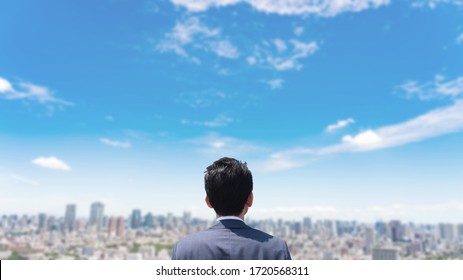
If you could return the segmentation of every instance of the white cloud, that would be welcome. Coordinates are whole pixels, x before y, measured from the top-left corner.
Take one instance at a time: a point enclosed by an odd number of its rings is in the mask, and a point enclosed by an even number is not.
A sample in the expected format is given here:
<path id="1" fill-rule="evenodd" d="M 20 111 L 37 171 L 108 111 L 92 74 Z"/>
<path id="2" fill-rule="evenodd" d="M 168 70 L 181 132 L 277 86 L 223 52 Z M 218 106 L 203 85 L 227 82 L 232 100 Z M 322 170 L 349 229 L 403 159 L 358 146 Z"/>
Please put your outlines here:
<path id="1" fill-rule="evenodd" d="M 316 149 L 298 148 L 291 149 L 272 154 L 269 158 L 260 164 L 263 171 L 274 171 L 288 169 L 305 165 L 321 156 L 347 152 L 359 152 L 370 151 L 394 147 L 425 140 L 431 138 L 461 131 L 463 131 L 463 100 L 456 100 L 454 104 L 450 106 L 436 109 L 406 121 L 396 124 L 363 131 L 355 135 L 346 135 L 342 137 L 341 143 Z"/>
<path id="2" fill-rule="evenodd" d="M 113 116 L 109 115 L 105 116 L 105 119 L 108 121 L 113 121 L 114 120 Z"/>
<path id="3" fill-rule="evenodd" d="M 436 75 L 433 81 L 429 81 L 421 83 L 417 81 L 408 81 L 397 87 L 399 93 L 404 93 L 405 97 L 409 98 L 416 97 L 421 100 L 427 100 L 445 97 L 451 97 L 455 98 L 463 94 L 463 76 L 458 77 L 453 80 L 447 80 L 444 76 L 440 75 Z"/>
<path id="4" fill-rule="evenodd" d="M 189 11 L 194 12 L 199 12 L 204 11 L 212 7 L 219 7 L 223 6 L 232 5 L 241 2 L 241 0 L 172 0 L 170 1 L 176 5 L 181 6 L 182 6 L 188 9 Z"/>
<path id="5" fill-rule="evenodd" d="M 347 127 L 349 124 L 354 123 L 355 123 L 355 120 L 351 118 L 347 118 L 349 119 L 339 120 L 338 120 L 336 124 L 332 124 L 327 126 L 325 130 L 326 132 L 333 133 L 337 131 L 342 128 Z"/>
<path id="6" fill-rule="evenodd" d="M 274 39 L 272 46 L 265 42 L 260 46 L 256 46 L 253 55 L 248 57 L 247 60 L 250 65 L 260 65 L 269 66 L 279 71 L 294 70 L 292 69 L 300 70 L 302 67 L 301 60 L 314 54 L 319 48 L 317 42 L 314 41 L 305 43 L 294 39 L 287 42 L 280 39 Z M 292 46 L 291 49 L 288 45 Z"/>
<path id="7" fill-rule="evenodd" d="M 13 88 L 10 82 L 7 80 L 1 77 L 0 78 L 0 93 L 10 92 L 13 91 Z"/>
<path id="8" fill-rule="evenodd" d="M 303 31 L 304 33 L 304 28 L 302 27 L 296 27 L 294 30 L 294 34 L 298 36 L 302 35 Z"/>
<path id="9" fill-rule="evenodd" d="M 383 140 L 382 139 L 378 134 L 371 130 L 367 130 L 356 135 L 355 136 L 347 135 L 342 138 L 342 142 L 351 145 L 360 147 L 373 145 L 381 142 Z"/>
<path id="10" fill-rule="evenodd" d="M 121 141 L 113 140 L 106 138 L 100 138 L 100 142 L 102 142 L 102 143 L 113 147 L 122 148 L 129 148 L 131 147 L 131 143 L 128 141 Z"/>
<path id="11" fill-rule="evenodd" d="M 70 166 L 63 161 L 53 156 L 49 157 L 39 157 L 32 160 L 31 163 L 32 163 L 41 167 L 46 168 L 60 170 L 65 171 L 69 171 L 71 170 Z"/>
<path id="12" fill-rule="evenodd" d="M 248 64 L 253 65 L 254 65 L 258 62 L 257 61 L 256 57 L 252 56 L 248 56 L 250 57 L 247 57 L 247 60 Z"/>
<path id="13" fill-rule="evenodd" d="M 279 53 L 280 52 L 284 52 L 287 48 L 286 43 L 281 39 L 278 38 L 273 41 L 273 42 Z"/>
<path id="14" fill-rule="evenodd" d="M 463 130 L 463 100 L 457 100 L 453 105 L 446 107 L 437 109 L 424 114 L 404 122 L 393 125 L 382 127 L 377 129 L 364 131 L 353 136 L 347 135 L 342 138 L 342 144 L 327 147 L 318 150 L 317 154 L 327 154 L 348 151 L 361 151 L 374 150 L 398 146 L 431 138 Z"/>
<path id="15" fill-rule="evenodd" d="M 156 45 L 156 49 L 161 52 L 172 52 L 187 59 L 191 62 L 199 65 L 201 61 L 196 57 L 189 54 L 191 52 L 201 50 L 215 53 L 217 56 L 230 59 L 234 59 L 238 58 L 240 54 L 236 46 L 234 46 L 229 40 L 221 39 L 221 32 L 219 28 L 212 29 L 201 23 L 199 18 L 195 17 L 191 17 L 181 22 L 177 22 L 173 29 L 169 32 L 165 34 L 164 38 Z"/>
<path id="16" fill-rule="evenodd" d="M 445 4 L 452 4 L 458 6 L 462 6 L 463 4 L 463 0 L 416 0 L 412 2 L 411 6 L 415 8 L 423 8 L 427 7 L 431 9 L 435 9 L 438 5 Z"/>
<path id="17" fill-rule="evenodd" d="M 172 52 L 183 57 L 193 63 L 200 64 L 199 58 L 193 55 L 199 51 L 206 52 L 211 52 L 222 58 L 232 59 L 236 59 L 241 56 L 240 52 L 236 46 L 231 43 L 229 39 L 224 39 L 221 34 L 221 30 L 217 28 L 210 28 L 201 23 L 199 17 L 191 17 L 183 21 L 178 22 L 170 32 L 166 33 L 164 37 L 156 46 L 156 50 L 163 52 Z M 270 66 L 280 71 L 302 68 L 301 60 L 315 53 L 318 49 L 318 45 L 315 41 L 309 42 L 303 42 L 296 40 L 285 41 L 279 38 L 273 40 L 271 45 L 267 42 L 263 42 L 262 46 L 257 46 L 254 53 L 246 57 L 247 64 L 254 65 L 258 64 Z"/>
<path id="18" fill-rule="evenodd" d="M 202 25 L 199 20 L 199 18 L 193 17 L 181 23 L 177 22 L 172 32 L 168 34 L 169 37 L 182 44 L 188 44 L 192 42 L 196 36 L 211 37 L 216 36 L 220 34 L 220 29 L 210 29 L 206 26 Z"/>
<path id="19" fill-rule="evenodd" d="M 456 41 L 458 44 L 463 43 L 463 33 L 462 33 L 457 37 Z"/>
<path id="20" fill-rule="evenodd" d="M 231 137 L 223 136 L 216 134 L 208 134 L 206 136 L 194 139 L 188 140 L 187 143 L 193 144 L 198 147 L 198 152 L 209 155 L 216 156 L 233 156 L 231 157 L 239 156 L 245 154 L 249 156 L 250 154 L 265 151 L 266 149 L 262 147 L 246 141 Z"/>
<path id="21" fill-rule="evenodd" d="M 18 83 L 19 90 L 14 88 L 10 82 L 4 78 L 0 77 L 0 96 L 6 99 L 11 100 L 26 100 L 35 101 L 42 104 L 56 104 L 68 106 L 73 106 L 74 104 L 70 102 L 56 98 L 53 93 L 46 87 L 37 85 L 30 83 L 22 82 Z"/>
<path id="22" fill-rule="evenodd" d="M 389 4 L 390 0 L 290 0 L 292 1 L 284 0 L 172 0 L 170 1 L 176 5 L 184 7 L 192 12 L 201 12 L 213 7 L 222 7 L 241 3 L 245 3 L 251 6 L 258 11 L 266 13 L 285 15 L 309 15 L 311 14 L 326 17 L 335 16 L 342 13 L 349 12 L 357 12 L 373 8 L 377 8 L 381 6 Z"/>
<path id="23" fill-rule="evenodd" d="M 267 57 L 267 62 L 271 65 L 277 70 L 282 71 L 294 69 L 298 70 L 302 68 L 302 64 L 299 63 L 299 60 L 307 57 L 315 53 L 318 49 L 318 44 L 315 42 L 305 43 L 295 40 L 290 41 L 293 45 L 293 50 L 289 56 L 273 56 L 271 55 Z"/>
<path id="24" fill-rule="evenodd" d="M 214 37 L 220 34 L 220 29 L 211 29 L 201 24 L 199 18 L 193 17 L 181 22 L 177 22 L 172 31 L 166 34 L 164 39 L 160 43 L 156 45 L 156 49 L 162 52 L 173 52 L 182 57 L 189 58 L 193 62 L 197 63 L 200 61 L 195 57 L 190 57 L 185 48 L 188 45 L 194 42 L 195 39 L 203 40 L 205 38 Z"/>
<path id="25" fill-rule="evenodd" d="M 269 85 L 272 90 L 280 89 L 282 87 L 284 80 L 282 79 L 274 79 L 272 80 L 264 80 L 263 82 Z"/>
<path id="26" fill-rule="evenodd" d="M 442 95 L 455 97 L 461 95 L 463 92 L 463 76 L 461 76 L 453 80 L 445 82 L 443 80 L 436 82 L 435 92 Z"/>
<path id="27" fill-rule="evenodd" d="M 221 115 L 210 121 L 191 121 L 186 119 L 182 119 L 181 122 L 182 124 L 187 125 L 191 124 L 200 126 L 204 126 L 212 128 L 221 127 L 227 126 L 228 125 L 234 121 L 233 119 L 224 115 Z"/>
<path id="28" fill-rule="evenodd" d="M 239 52 L 235 46 L 231 44 L 228 40 L 219 40 L 221 41 L 216 41 L 210 42 L 210 44 L 211 50 L 219 56 L 231 59 L 235 59 L 239 57 L 240 56 Z"/>

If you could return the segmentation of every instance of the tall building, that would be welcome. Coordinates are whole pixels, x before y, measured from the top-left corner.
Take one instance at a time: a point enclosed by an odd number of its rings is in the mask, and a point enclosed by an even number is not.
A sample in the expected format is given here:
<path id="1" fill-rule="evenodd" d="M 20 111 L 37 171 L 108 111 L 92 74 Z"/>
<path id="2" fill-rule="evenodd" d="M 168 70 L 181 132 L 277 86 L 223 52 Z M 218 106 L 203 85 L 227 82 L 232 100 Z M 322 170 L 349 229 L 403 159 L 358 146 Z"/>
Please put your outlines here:
<path id="1" fill-rule="evenodd" d="M 143 224 L 145 228 L 152 228 L 153 226 L 154 218 L 153 216 L 150 212 L 146 214 L 144 218 L 144 222 Z"/>
<path id="2" fill-rule="evenodd" d="M 38 216 L 38 229 L 41 230 L 46 230 L 47 226 L 47 215 L 44 213 L 40 213 Z"/>
<path id="3" fill-rule="evenodd" d="M 56 230 L 58 227 L 56 219 L 54 216 L 49 216 L 47 221 L 46 228 L 48 230 L 52 230 L 53 227 Z"/>
<path id="4" fill-rule="evenodd" d="M 386 223 L 382 221 L 377 221 L 375 224 L 375 229 L 379 236 L 383 236 L 387 235 L 388 231 L 388 227 Z"/>
<path id="5" fill-rule="evenodd" d="M 391 236 L 391 240 L 394 242 L 395 242 L 403 240 L 403 236 L 401 226 L 401 222 L 398 220 L 393 220 L 389 222 Z"/>
<path id="6" fill-rule="evenodd" d="M 95 202 L 91 204 L 90 215 L 89 222 L 89 226 L 95 226 L 98 232 L 99 231 L 103 228 L 104 204 L 100 202 Z"/>
<path id="7" fill-rule="evenodd" d="M 302 228 L 302 223 L 300 222 L 297 222 L 293 223 L 293 229 L 295 234 L 298 235 L 302 234 L 303 226 Z"/>
<path id="8" fill-rule="evenodd" d="M 371 227 L 366 227 L 365 230 L 365 253 L 369 255 L 372 254 L 372 250 L 374 245 L 375 245 L 375 233 L 373 228 Z"/>
<path id="9" fill-rule="evenodd" d="M 75 230 L 76 216 L 76 205 L 74 204 L 69 204 L 67 205 L 66 206 L 65 217 L 64 224 L 64 228 L 65 230 L 70 232 Z"/>
<path id="10" fill-rule="evenodd" d="M 134 209 L 132 212 L 130 225 L 132 229 L 136 229 L 140 227 L 142 223 L 142 219 L 141 210 L 137 209 Z"/>
<path id="11" fill-rule="evenodd" d="M 183 223 L 186 225 L 190 225 L 191 223 L 191 212 L 185 211 L 183 214 Z"/>
<path id="12" fill-rule="evenodd" d="M 456 231 L 457 233 L 455 225 L 447 223 L 439 223 L 438 225 L 439 231 L 439 235 L 441 239 L 449 241 L 455 241 L 457 238 Z"/>
<path id="13" fill-rule="evenodd" d="M 112 216 L 109 218 L 108 227 L 108 235 L 110 236 L 114 236 L 116 235 L 117 225 L 117 221 L 116 217 Z"/>
<path id="14" fill-rule="evenodd" d="M 463 224 L 459 224 L 458 227 L 458 231 L 457 231 L 459 239 L 463 241 Z"/>
<path id="15" fill-rule="evenodd" d="M 324 221 L 324 225 L 326 232 L 327 236 L 330 237 L 336 237 L 337 235 L 337 231 L 336 222 L 333 220 L 326 220 Z"/>
<path id="16" fill-rule="evenodd" d="M 310 217 L 304 217 L 303 220 L 303 228 L 305 233 L 310 232 L 310 231 L 312 228 L 312 221 Z"/>
<path id="17" fill-rule="evenodd" d="M 125 227 L 125 221 L 124 217 L 120 216 L 121 217 L 117 218 L 116 225 L 116 236 L 122 236 L 124 235 Z"/>

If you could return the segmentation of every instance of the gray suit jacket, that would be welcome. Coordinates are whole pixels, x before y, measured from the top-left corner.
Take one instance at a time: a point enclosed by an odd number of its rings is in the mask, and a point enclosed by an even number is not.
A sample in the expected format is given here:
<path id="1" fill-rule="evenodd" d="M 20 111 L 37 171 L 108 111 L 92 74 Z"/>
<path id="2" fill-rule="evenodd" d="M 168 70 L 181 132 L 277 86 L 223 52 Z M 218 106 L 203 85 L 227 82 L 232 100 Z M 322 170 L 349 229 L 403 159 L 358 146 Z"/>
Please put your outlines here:
<path id="1" fill-rule="evenodd" d="M 236 260 L 243 259 L 270 260 L 287 260 L 291 258 L 286 242 L 280 239 L 263 232 L 250 227 L 240 220 L 228 219 L 215 222 L 209 229 L 190 235 L 176 243 L 173 250 L 172 260 L 228 260 L 232 259 Z"/>

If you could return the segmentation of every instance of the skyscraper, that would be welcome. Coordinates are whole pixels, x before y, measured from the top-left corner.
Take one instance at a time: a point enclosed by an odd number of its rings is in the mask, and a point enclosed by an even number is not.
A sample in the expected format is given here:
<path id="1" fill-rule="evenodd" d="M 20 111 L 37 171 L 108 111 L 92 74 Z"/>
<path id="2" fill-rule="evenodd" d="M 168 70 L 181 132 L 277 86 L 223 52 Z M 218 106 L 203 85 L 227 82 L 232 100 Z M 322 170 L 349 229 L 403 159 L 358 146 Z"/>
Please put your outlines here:
<path id="1" fill-rule="evenodd" d="M 191 212 L 187 211 L 186 210 L 183 214 L 183 223 L 186 225 L 190 225 L 191 221 Z"/>
<path id="2" fill-rule="evenodd" d="M 441 239 L 449 241 L 455 241 L 457 236 L 457 231 L 455 225 L 448 223 L 440 223 L 438 224 L 439 230 L 439 235 Z"/>
<path id="3" fill-rule="evenodd" d="M 116 236 L 122 236 L 124 235 L 125 225 L 125 220 L 122 216 L 117 219 L 116 228 Z"/>
<path id="4" fill-rule="evenodd" d="M 458 227 L 458 237 L 461 238 L 459 239 L 463 241 L 463 224 L 459 224 Z"/>
<path id="5" fill-rule="evenodd" d="M 102 229 L 103 222 L 104 208 L 104 204 L 100 202 L 95 202 L 91 204 L 90 216 L 89 221 L 89 225 L 91 226 L 95 226 L 98 232 L 99 231 Z"/>
<path id="6" fill-rule="evenodd" d="M 39 213 L 38 218 L 38 229 L 41 230 L 45 230 L 47 225 L 46 226 L 47 219 L 47 215 L 44 213 Z"/>
<path id="7" fill-rule="evenodd" d="M 152 214 L 149 211 L 149 213 L 145 215 L 144 222 L 143 224 L 145 228 L 151 228 L 153 227 L 153 223 L 154 219 Z"/>
<path id="8" fill-rule="evenodd" d="M 65 218 L 64 222 L 65 230 L 70 232 L 75 230 L 76 214 L 76 205 L 74 204 L 68 204 L 67 206 L 66 204 Z"/>
<path id="9" fill-rule="evenodd" d="M 374 245 L 375 245 L 375 233 L 373 228 L 371 227 L 366 227 L 365 230 L 365 253 L 369 255 L 372 254 L 372 250 Z"/>
<path id="10" fill-rule="evenodd" d="M 112 216 L 109 218 L 108 227 L 108 234 L 110 237 L 115 235 L 116 233 L 117 225 L 117 221 L 116 217 Z"/>
<path id="11" fill-rule="evenodd" d="M 328 237 L 336 237 L 337 235 L 337 231 L 336 222 L 333 220 L 325 220 L 324 223 L 325 230 Z"/>
<path id="12" fill-rule="evenodd" d="M 140 227 L 141 226 L 142 218 L 141 214 L 141 210 L 137 209 L 134 209 L 132 212 L 130 225 L 132 229 L 136 229 Z"/>
<path id="13" fill-rule="evenodd" d="M 377 221 L 375 224 L 375 229 L 379 236 L 384 236 L 388 234 L 388 227 L 386 223 L 382 221 Z"/>
<path id="14" fill-rule="evenodd" d="M 310 232 L 310 231 L 312 228 L 312 221 L 310 217 L 304 217 L 303 220 L 303 224 L 304 232 Z"/>
<path id="15" fill-rule="evenodd" d="M 397 242 L 403 240 L 403 233 L 401 223 L 399 220 L 393 220 L 389 223 L 391 235 L 391 239 L 393 242 Z"/>

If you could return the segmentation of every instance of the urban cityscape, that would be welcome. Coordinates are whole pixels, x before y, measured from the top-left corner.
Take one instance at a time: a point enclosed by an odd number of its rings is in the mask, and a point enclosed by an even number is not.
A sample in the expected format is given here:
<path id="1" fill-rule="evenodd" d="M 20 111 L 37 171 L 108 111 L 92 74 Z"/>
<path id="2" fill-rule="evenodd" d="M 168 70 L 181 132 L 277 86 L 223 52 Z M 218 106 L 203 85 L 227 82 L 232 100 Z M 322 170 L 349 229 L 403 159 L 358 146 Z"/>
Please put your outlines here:
<path id="1" fill-rule="evenodd" d="M 0 259 L 14 259 L 25 260 L 29 259 L 98 260 L 141 260 L 170 259 L 175 242 L 187 235 L 207 228 L 214 221 L 192 217 L 192 212 L 184 212 L 183 215 L 143 213 L 141 209 L 135 209 L 127 216 L 110 216 L 105 213 L 105 205 L 100 202 L 93 202 L 90 207 L 88 218 L 77 218 L 77 204 L 69 204 L 65 206 L 64 215 L 60 217 L 41 213 L 34 215 L 0 214 Z M 249 225 L 286 240 L 293 259 L 306 260 L 351 260 L 444 259 L 463 259 L 463 222 L 459 224 L 444 223 L 434 224 L 418 224 L 396 220 L 365 223 L 357 221 L 321 220 L 314 220 L 310 217 L 306 217 L 301 220 L 245 220 Z"/>

